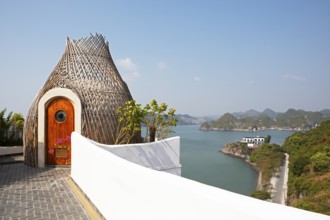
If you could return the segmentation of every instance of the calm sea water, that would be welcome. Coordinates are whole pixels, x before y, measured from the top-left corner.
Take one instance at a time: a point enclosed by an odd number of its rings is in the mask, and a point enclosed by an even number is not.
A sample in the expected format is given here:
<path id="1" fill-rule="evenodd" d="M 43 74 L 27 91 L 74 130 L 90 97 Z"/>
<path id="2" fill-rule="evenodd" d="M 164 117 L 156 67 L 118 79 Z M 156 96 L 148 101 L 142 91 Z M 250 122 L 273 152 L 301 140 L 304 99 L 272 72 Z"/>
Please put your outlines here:
<path id="1" fill-rule="evenodd" d="M 282 144 L 286 138 L 293 133 L 289 131 L 266 131 L 248 132 L 226 131 L 202 131 L 198 130 L 199 126 L 194 125 L 192 126 L 188 126 L 178 126 L 174 129 L 176 133 L 171 136 L 181 136 L 181 152 L 182 176 L 186 178 L 241 194 L 245 195 L 249 195 L 255 190 L 257 179 L 257 174 L 254 169 L 253 169 L 242 160 L 228 156 L 218 151 L 226 144 L 235 142 L 240 140 L 246 136 L 261 136 L 272 135 L 271 143 Z"/>

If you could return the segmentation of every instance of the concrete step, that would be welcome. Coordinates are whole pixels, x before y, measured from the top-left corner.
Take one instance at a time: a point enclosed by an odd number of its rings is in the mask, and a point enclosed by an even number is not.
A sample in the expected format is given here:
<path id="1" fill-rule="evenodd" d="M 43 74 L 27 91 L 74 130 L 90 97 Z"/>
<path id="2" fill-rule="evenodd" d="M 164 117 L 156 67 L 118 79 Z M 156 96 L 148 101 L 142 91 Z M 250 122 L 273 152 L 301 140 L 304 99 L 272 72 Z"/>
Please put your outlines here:
<path id="1" fill-rule="evenodd" d="M 0 158 L 0 165 L 9 164 L 19 163 L 23 163 L 24 162 L 24 158 L 22 152 L 21 154 L 17 154 L 5 155 L 1 155 Z"/>

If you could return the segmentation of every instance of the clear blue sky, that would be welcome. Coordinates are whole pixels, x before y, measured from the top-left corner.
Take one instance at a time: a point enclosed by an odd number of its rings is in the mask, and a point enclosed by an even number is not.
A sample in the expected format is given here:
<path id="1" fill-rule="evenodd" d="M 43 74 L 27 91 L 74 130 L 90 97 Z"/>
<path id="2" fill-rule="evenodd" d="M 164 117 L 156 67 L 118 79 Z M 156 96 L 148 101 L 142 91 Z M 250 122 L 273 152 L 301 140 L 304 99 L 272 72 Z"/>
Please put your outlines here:
<path id="1" fill-rule="evenodd" d="M 92 33 L 102 33 L 109 42 L 112 56 L 122 76 L 127 83 L 134 98 L 140 103 L 145 104 L 154 98 L 176 108 L 178 113 L 186 113 L 199 116 L 206 115 L 221 115 L 226 112 L 244 111 L 251 109 L 261 111 L 267 108 L 282 112 L 290 108 L 314 111 L 330 108 L 330 1 L 326 0 L 230 0 L 226 1 L 216 0 L 183 1 L 177 0 L 158 1 L 154 0 L 78 1 L 57 0 L 53 1 L 31 0 L 27 1 L 1 0 L 0 5 L 0 75 L 1 79 L 0 94 L 0 109 L 7 108 L 8 111 L 20 112 L 26 115 L 32 101 L 60 59 L 64 51 L 66 38 L 77 39 L 88 36 Z"/>

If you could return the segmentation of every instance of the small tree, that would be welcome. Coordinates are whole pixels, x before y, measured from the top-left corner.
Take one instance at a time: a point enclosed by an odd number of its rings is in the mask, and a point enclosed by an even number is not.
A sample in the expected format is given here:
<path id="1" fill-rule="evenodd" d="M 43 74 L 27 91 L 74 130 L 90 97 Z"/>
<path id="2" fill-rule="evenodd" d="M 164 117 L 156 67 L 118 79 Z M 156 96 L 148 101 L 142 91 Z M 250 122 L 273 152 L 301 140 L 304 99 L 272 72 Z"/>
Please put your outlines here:
<path id="1" fill-rule="evenodd" d="M 24 122 L 24 119 L 22 114 L 10 112 L 5 118 L 5 115 L 6 109 L 5 109 L 0 112 L 0 146 L 5 146 L 22 145 L 22 138 Z"/>
<path id="2" fill-rule="evenodd" d="M 268 144 L 270 143 L 271 139 L 271 135 L 267 135 L 265 138 L 265 141 L 264 142 Z"/>
<path id="3" fill-rule="evenodd" d="M 117 109 L 118 124 L 114 139 L 116 144 L 125 144 L 129 143 L 139 135 L 141 131 L 141 124 L 144 124 L 146 127 L 146 132 L 145 141 L 149 140 L 151 142 L 155 141 L 156 137 L 162 139 L 168 137 L 169 133 L 172 132 L 172 127 L 177 125 L 177 120 L 175 117 L 175 109 L 171 108 L 167 111 L 168 106 L 164 103 L 158 104 L 156 100 L 152 99 L 150 103 L 143 108 L 134 100 L 126 102 L 126 105 Z"/>
<path id="4" fill-rule="evenodd" d="M 135 100 L 130 100 L 132 101 L 127 101 L 125 106 L 123 107 L 119 107 L 116 112 L 116 113 L 118 117 L 118 124 L 116 132 L 116 137 L 114 137 L 115 143 L 113 144 L 126 144 L 131 143 L 132 139 L 136 139 L 139 138 L 140 140 L 141 128 L 141 123 L 146 113 L 144 109 L 142 109 L 140 104 L 137 104 Z"/>
<path id="5" fill-rule="evenodd" d="M 146 137 L 144 138 L 149 138 L 149 142 L 154 142 L 156 138 L 163 139 L 167 137 L 168 137 L 169 133 L 172 132 L 172 127 L 177 125 L 177 119 L 173 116 L 175 116 L 175 108 L 170 108 L 167 113 L 168 104 L 162 103 L 159 106 L 155 99 L 152 99 L 149 105 L 148 103 L 144 108 L 146 115 L 143 121 L 143 122 L 146 126 Z"/>

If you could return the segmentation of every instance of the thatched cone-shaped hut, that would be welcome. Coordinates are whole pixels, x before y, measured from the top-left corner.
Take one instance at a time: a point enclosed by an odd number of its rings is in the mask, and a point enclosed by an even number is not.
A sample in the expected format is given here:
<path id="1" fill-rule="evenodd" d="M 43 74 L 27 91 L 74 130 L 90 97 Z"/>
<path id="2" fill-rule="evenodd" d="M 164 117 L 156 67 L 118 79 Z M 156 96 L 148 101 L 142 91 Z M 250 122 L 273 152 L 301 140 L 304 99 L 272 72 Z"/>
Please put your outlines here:
<path id="1" fill-rule="evenodd" d="M 89 37 L 71 41 L 68 38 L 65 51 L 61 59 L 36 97 L 33 102 L 26 119 L 24 131 L 24 149 L 25 163 L 30 166 L 37 166 L 41 167 L 45 165 L 71 164 L 71 145 L 70 136 L 72 131 L 76 131 L 89 138 L 95 141 L 106 144 L 112 144 L 117 123 L 116 111 L 119 106 L 123 106 L 125 102 L 132 99 L 129 89 L 117 70 L 111 57 L 108 44 L 102 35 L 97 34 Z"/>

